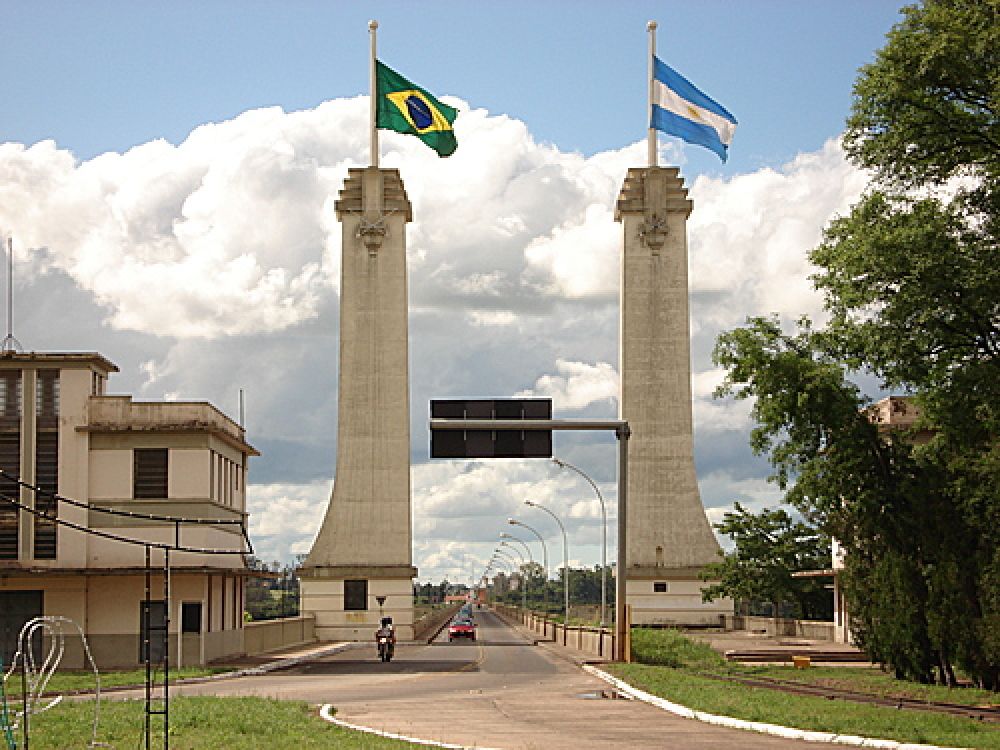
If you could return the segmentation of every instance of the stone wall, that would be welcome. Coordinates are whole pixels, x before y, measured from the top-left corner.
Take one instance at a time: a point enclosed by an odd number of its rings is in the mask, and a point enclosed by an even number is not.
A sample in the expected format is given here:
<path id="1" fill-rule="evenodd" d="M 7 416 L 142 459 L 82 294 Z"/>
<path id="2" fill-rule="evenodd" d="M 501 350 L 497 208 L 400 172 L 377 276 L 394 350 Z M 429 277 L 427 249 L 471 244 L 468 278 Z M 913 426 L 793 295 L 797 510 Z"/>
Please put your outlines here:
<path id="1" fill-rule="evenodd" d="M 288 647 L 315 642 L 315 616 L 310 613 L 300 616 L 248 623 L 244 624 L 244 647 L 247 655 L 262 654 Z"/>
<path id="2" fill-rule="evenodd" d="M 520 624 L 540 636 L 539 640 L 549 641 L 568 648 L 572 648 L 601 658 L 612 659 L 614 654 L 615 634 L 613 629 L 584 626 L 565 625 L 547 618 L 543 615 L 513 607 L 495 605 L 494 610 L 501 618 L 511 623 Z"/>
<path id="3" fill-rule="evenodd" d="M 461 603 L 457 603 L 441 609 L 430 611 L 414 623 L 413 628 L 413 640 L 418 641 L 430 640 L 458 611 L 461 607 Z"/>
<path id="4" fill-rule="evenodd" d="M 756 616 L 736 616 L 728 615 L 723 618 L 725 630 L 753 632 L 768 636 L 780 636 L 809 638 L 817 640 L 834 641 L 835 626 L 833 622 L 796 620 L 788 618 L 776 618 Z"/>

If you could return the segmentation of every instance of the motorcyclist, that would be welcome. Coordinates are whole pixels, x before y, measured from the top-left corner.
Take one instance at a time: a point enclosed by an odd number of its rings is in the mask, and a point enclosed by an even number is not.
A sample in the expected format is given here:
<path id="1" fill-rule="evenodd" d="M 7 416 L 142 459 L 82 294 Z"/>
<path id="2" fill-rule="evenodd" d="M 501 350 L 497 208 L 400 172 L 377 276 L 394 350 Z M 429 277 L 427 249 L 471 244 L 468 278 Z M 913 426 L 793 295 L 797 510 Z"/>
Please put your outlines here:
<path id="1" fill-rule="evenodd" d="M 396 643 L 396 637 L 391 617 L 387 616 L 381 618 L 380 622 L 380 626 L 375 632 L 375 640 L 377 645 L 380 638 L 385 637 L 389 639 L 390 654 L 393 650 Z"/>

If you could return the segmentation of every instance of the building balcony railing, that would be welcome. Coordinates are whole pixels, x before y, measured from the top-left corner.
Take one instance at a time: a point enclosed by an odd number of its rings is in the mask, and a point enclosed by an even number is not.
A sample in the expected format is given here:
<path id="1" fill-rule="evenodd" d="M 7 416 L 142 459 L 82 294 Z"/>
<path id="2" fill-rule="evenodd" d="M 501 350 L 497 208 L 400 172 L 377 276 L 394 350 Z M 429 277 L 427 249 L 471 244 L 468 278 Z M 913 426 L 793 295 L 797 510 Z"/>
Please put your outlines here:
<path id="1" fill-rule="evenodd" d="M 246 441 L 245 429 L 207 402 L 135 402 L 129 395 L 119 396 L 91 396 L 88 403 L 88 421 L 85 430 L 93 432 L 141 432 L 145 431 L 176 432 L 207 431 L 225 439 L 252 455 L 259 455 Z"/>

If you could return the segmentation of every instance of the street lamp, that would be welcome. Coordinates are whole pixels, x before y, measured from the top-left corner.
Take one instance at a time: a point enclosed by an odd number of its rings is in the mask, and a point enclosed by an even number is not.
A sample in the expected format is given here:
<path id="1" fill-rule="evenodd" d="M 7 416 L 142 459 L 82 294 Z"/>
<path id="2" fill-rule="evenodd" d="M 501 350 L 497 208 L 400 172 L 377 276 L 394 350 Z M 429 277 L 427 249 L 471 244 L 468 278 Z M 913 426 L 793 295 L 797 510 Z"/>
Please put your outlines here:
<path id="1" fill-rule="evenodd" d="M 496 559 L 508 563 L 513 566 L 516 571 L 519 564 L 517 560 L 511 554 L 500 549 L 495 550 Z"/>
<path id="2" fill-rule="evenodd" d="M 533 502 L 529 500 L 525 500 L 525 504 L 531 507 L 537 508 L 547 513 L 556 521 L 559 526 L 563 536 L 564 545 L 564 611 L 565 625 L 569 625 L 569 577 L 568 554 L 568 540 L 564 525 L 556 515 L 550 510 L 541 504 Z"/>
<path id="3" fill-rule="evenodd" d="M 571 469 L 584 478 L 593 488 L 600 503 L 602 518 L 602 541 L 601 564 L 601 603 L 600 624 L 602 628 L 605 626 L 607 605 L 606 598 L 606 577 L 607 565 L 606 561 L 607 551 L 607 515 L 605 502 L 598 486 L 590 476 L 577 467 L 554 456 L 551 461 L 561 468 Z"/>
<path id="4" fill-rule="evenodd" d="M 514 560 L 512 556 L 504 554 L 501 550 L 498 549 L 494 551 L 494 561 L 497 563 L 502 563 L 510 567 L 509 573 L 517 572 L 519 567 L 517 561 Z M 507 577 L 509 583 L 509 574 Z"/>
<path id="5" fill-rule="evenodd" d="M 549 570 L 547 552 L 547 550 L 544 539 L 538 531 L 532 527 L 514 518 L 508 518 L 508 524 L 522 527 L 532 532 L 537 537 L 541 544 L 543 553 L 543 566 L 546 580 L 548 580 Z"/>
<path id="6" fill-rule="evenodd" d="M 517 554 L 520 559 L 519 578 L 520 587 L 522 592 L 522 609 L 526 609 L 526 580 L 524 568 L 526 564 L 525 558 L 519 549 L 508 543 L 501 540 L 500 545 L 511 550 Z"/>
<path id="7" fill-rule="evenodd" d="M 501 532 L 499 536 L 503 540 L 509 540 L 518 542 L 524 549 L 532 568 L 529 568 L 529 572 L 533 572 L 533 567 L 535 562 L 529 546 L 525 541 L 515 536 L 505 532 Z M 527 577 L 525 580 L 525 592 L 527 589 Z M 525 610 L 526 608 L 526 597 L 525 599 Z"/>
<path id="8" fill-rule="evenodd" d="M 530 562 L 533 564 L 534 560 L 530 548 L 527 543 L 518 537 L 502 531 L 499 535 L 501 539 L 515 541 L 519 543 L 525 550 Z"/>
<path id="9" fill-rule="evenodd" d="M 506 553 L 501 549 L 496 550 L 497 560 L 510 564 L 512 573 L 519 571 L 520 565 L 518 561 L 513 556 L 508 553 Z"/>
<path id="10" fill-rule="evenodd" d="M 501 540 L 499 543 L 501 547 L 506 548 L 502 551 L 510 550 L 517 555 L 517 557 L 522 565 L 526 564 L 525 558 L 521 551 L 516 547 L 512 545 L 505 541 Z"/>
<path id="11" fill-rule="evenodd" d="M 513 518 L 508 518 L 508 524 L 523 527 L 535 535 L 541 544 L 543 555 L 543 567 L 544 571 L 543 586 L 543 604 L 547 607 L 547 585 L 549 574 L 549 570 L 547 552 L 547 548 L 543 537 L 538 531 L 529 525 Z"/>

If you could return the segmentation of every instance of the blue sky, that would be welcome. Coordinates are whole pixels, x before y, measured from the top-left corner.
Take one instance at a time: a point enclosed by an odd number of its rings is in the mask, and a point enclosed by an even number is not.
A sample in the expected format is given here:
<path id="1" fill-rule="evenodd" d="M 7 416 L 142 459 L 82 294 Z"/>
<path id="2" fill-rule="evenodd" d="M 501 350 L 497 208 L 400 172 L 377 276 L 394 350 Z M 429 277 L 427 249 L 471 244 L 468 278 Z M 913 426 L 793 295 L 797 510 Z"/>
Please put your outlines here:
<path id="1" fill-rule="evenodd" d="M 309 549 L 334 480 L 340 233 L 331 205 L 349 168 L 367 163 L 368 19 L 379 19 L 379 58 L 459 109 L 457 153 L 442 161 L 412 136 L 382 134 L 382 165 L 400 168 L 415 214 L 408 228 L 414 559 L 423 580 L 468 579 L 488 559 L 506 520 L 530 497 L 565 515 L 575 565 L 599 560 L 599 509 L 588 488 L 544 462 L 430 462 L 427 455 L 427 401 L 432 398 L 551 396 L 558 417 L 616 415 L 620 229 L 612 210 L 626 170 L 645 163 L 647 19 L 659 21 L 658 54 L 741 121 L 725 165 L 710 151 L 660 138 L 661 164 L 679 165 L 695 207 L 688 224 L 695 443 L 701 498 L 713 522 L 737 501 L 754 510 L 782 502 L 763 459 L 750 455 L 748 405 L 712 399 L 721 375 L 710 359 L 714 339 L 752 315 L 823 316 L 822 301 L 810 286 L 808 255 L 831 218 L 848 210 L 868 181 L 838 146 L 858 68 L 871 61 L 898 15 L 897 3 L 874 0 L 704 2 L 189 2 L 1 2 L 0 234 L 15 237 L 15 334 L 28 350 L 98 350 L 122 368 L 109 387 L 140 399 L 207 399 L 234 415 L 240 387 L 246 390 L 249 439 L 263 454 L 252 462 L 248 496 L 254 541 L 264 558 L 286 560 Z M 615 494 L 614 449 L 594 436 L 557 439 L 558 455 L 590 472 L 611 502 Z"/>
<path id="2" fill-rule="evenodd" d="M 690 149 L 688 172 L 741 171 L 783 162 L 801 150 L 813 150 L 841 130 L 857 68 L 870 61 L 898 14 L 898 3 L 884 0 L 643 2 L 374 2 L 212 2 L 181 0 L 169 3 L 104 2 L 6 2 L 0 4 L 4 20 L 2 139 L 30 143 L 50 137 L 83 160 L 107 150 L 120 151 L 158 137 L 176 144 L 199 124 L 227 119 L 249 109 L 276 104 L 287 111 L 313 107 L 326 99 L 367 93 L 368 18 L 379 18 L 379 57 L 435 93 L 456 95 L 493 113 L 505 113 L 529 123 L 536 138 L 587 155 L 642 137 L 646 102 L 646 20 L 659 20 L 657 50 L 661 57 L 730 109 L 741 122 L 726 168 L 709 154 Z"/>

